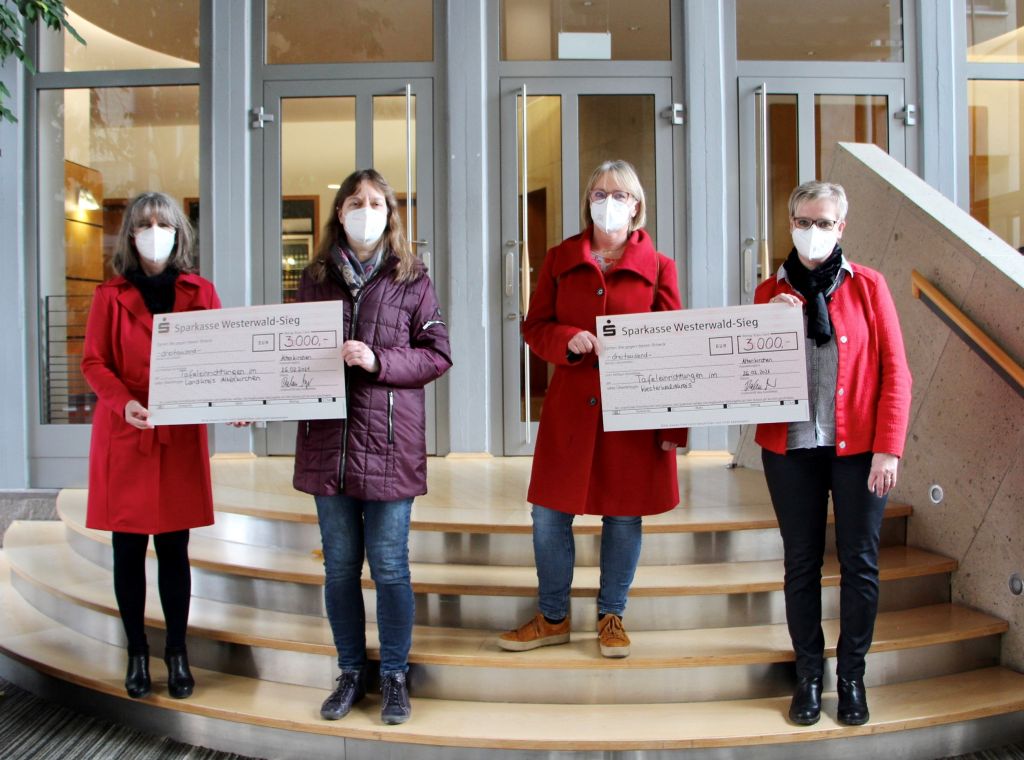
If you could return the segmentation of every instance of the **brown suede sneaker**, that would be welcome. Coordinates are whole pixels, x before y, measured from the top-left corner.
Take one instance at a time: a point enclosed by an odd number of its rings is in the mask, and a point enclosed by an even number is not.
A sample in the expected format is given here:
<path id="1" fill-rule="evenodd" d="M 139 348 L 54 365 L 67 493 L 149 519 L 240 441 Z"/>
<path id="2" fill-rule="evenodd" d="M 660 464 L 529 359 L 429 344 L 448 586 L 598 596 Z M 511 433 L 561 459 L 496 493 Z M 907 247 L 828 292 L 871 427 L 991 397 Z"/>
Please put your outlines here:
<path id="1" fill-rule="evenodd" d="M 597 628 L 601 654 L 606 657 L 613 658 L 627 657 L 630 653 L 630 640 L 624 629 L 621 617 L 613 613 L 607 613 L 599 618 Z"/>
<path id="2" fill-rule="evenodd" d="M 498 638 L 498 645 L 503 649 L 509 651 L 526 651 L 544 646 L 568 643 L 570 639 L 570 620 L 568 616 L 560 623 L 554 625 L 547 622 L 542 614 L 537 613 L 532 619 L 517 629 L 503 634 Z"/>

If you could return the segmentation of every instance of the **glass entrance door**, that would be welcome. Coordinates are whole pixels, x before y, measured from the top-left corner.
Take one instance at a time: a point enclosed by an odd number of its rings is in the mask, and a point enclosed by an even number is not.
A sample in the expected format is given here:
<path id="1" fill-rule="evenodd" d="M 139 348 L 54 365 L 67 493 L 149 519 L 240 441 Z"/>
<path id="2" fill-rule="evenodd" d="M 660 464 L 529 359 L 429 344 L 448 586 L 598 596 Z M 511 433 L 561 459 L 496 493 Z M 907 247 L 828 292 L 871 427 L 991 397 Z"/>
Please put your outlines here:
<path id="1" fill-rule="evenodd" d="M 668 78 L 599 80 L 557 79 L 501 80 L 501 253 L 503 349 L 504 449 L 506 455 L 532 454 L 540 413 L 553 368 L 531 352 L 519 332 L 547 249 L 581 230 L 580 195 L 594 168 L 604 160 L 625 158 L 636 167 L 647 198 L 647 229 L 659 250 L 672 257 L 676 253 L 673 187 L 671 82 Z"/>
<path id="2" fill-rule="evenodd" d="M 264 87 L 264 110 L 273 119 L 263 122 L 263 189 L 261 213 L 264 262 L 262 273 L 262 303 L 294 302 L 301 272 L 318 250 L 324 226 L 334 212 L 333 201 L 341 181 L 356 168 L 374 167 L 394 188 L 408 236 L 429 270 L 432 266 L 433 216 L 432 115 L 431 80 L 408 80 L 269 82 Z M 266 441 L 268 455 L 289 455 L 294 452 L 295 423 L 268 423 Z M 430 386 L 427 391 L 428 451 L 434 453 L 434 394 Z"/>
<path id="3" fill-rule="evenodd" d="M 794 186 L 804 181 L 827 178 L 838 141 L 874 143 L 902 163 L 906 163 L 906 126 L 901 114 L 904 102 L 904 80 L 873 80 L 769 79 L 739 78 L 741 261 L 741 295 L 743 302 L 752 302 L 755 285 L 777 269 L 792 248 L 789 230 L 787 199 Z"/>

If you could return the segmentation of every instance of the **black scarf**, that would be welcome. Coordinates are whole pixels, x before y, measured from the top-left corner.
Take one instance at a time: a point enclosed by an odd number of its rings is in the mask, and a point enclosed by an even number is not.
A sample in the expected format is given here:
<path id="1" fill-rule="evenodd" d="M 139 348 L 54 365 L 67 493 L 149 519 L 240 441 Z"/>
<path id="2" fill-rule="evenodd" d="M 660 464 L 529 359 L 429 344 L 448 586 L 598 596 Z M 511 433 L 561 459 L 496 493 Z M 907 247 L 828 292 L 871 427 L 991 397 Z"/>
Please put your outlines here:
<path id="1" fill-rule="evenodd" d="M 814 339 L 817 346 L 822 346 L 832 339 L 832 329 L 827 308 L 828 299 L 825 295 L 834 285 L 842 267 L 842 248 L 837 244 L 830 255 L 815 269 L 808 269 L 800 259 L 795 248 L 791 251 L 784 264 L 787 279 L 793 288 L 804 297 L 806 302 L 807 324 L 807 337 Z"/>
<path id="2" fill-rule="evenodd" d="M 133 269 L 125 272 L 125 278 L 138 289 L 148 310 L 154 315 L 172 312 L 175 300 L 175 286 L 179 271 L 169 265 L 161 272 L 152 276 L 147 276 L 142 269 Z"/>

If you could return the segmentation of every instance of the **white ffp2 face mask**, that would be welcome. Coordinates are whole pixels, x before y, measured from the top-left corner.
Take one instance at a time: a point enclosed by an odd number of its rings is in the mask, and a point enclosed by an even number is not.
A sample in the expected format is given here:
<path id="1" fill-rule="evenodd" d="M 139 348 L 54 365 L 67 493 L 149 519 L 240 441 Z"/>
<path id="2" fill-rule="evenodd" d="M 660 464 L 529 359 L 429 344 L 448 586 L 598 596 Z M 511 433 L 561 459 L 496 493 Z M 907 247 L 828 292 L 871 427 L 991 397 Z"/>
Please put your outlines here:
<path id="1" fill-rule="evenodd" d="M 805 259 L 809 261 L 818 261 L 823 260 L 831 254 L 838 240 L 838 234 L 836 229 L 829 231 L 822 230 L 813 225 L 807 229 L 792 229 L 792 236 L 793 243 L 798 253 Z"/>
<path id="2" fill-rule="evenodd" d="M 387 222 L 387 216 L 386 212 L 368 207 L 364 207 L 345 212 L 343 224 L 346 235 L 350 242 L 356 242 L 368 246 L 377 242 L 383 233 Z"/>
<path id="3" fill-rule="evenodd" d="M 595 225 L 606 233 L 614 233 L 626 228 L 631 220 L 631 211 L 630 204 L 618 201 L 611 197 L 607 197 L 604 201 L 597 202 L 591 201 L 590 206 L 591 216 Z"/>
<path id="4" fill-rule="evenodd" d="M 176 239 L 176 230 L 163 227 L 157 225 L 153 225 L 136 232 L 134 237 L 136 249 L 144 259 L 155 264 L 160 264 L 166 261 L 174 248 Z"/>

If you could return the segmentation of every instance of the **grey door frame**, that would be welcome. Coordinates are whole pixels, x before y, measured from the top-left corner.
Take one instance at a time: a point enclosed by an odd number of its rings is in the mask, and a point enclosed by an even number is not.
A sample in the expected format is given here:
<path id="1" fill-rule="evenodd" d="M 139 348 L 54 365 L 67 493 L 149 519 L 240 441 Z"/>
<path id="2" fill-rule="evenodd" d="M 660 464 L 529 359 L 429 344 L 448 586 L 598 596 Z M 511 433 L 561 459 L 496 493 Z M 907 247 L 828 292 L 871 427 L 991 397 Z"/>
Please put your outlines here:
<path id="1" fill-rule="evenodd" d="M 674 135 L 672 121 L 662 115 L 673 103 L 673 77 L 625 77 L 603 78 L 553 77 L 522 77 L 508 76 L 499 80 L 500 104 L 500 263 L 495 269 L 502 279 L 499 322 L 502 326 L 502 406 L 505 455 L 530 455 L 536 438 L 537 423 L 522 421 L 520 411 L 520 374 L 523 370 L 519 337 L 521 289 L 518 275 L 507 282 L 506 255 L 514 255 L 513 272 L 519 272 L 519 201 L 517 100 L 525 84 L 528 96 L 556 95 L 561 97 L 562 211 L 562 240 L 580 231 L 579 206 L 580 201 L 579 172 L 578 97 L 584 95 L 650 95 L 654 97 L 655 118 L 655 137 L 657 209 L 657 237 L 659 249 L 682 265 L 686 250 L 677 223 L 677 209 L 683 200 L 675 197 L 679 168 L 674 160 Z"/>
<path id="2" fill-rule="evenodd" d="M 757 89 L 764 84 L 768 94 L 797 95 L 798 175 L 800 182 L 815 179 L 814 95 L 883 95 L 888 100 L 889 154 L 906 165 L 910 151 L 908 145 L 908 128 L 897 115 L 905 104 L 906 83 L 904 78 L 868 77 L 863 78 L 777 77 L 738 77 L 738 101 L 740 234 L 737 248 L 739 259 L 737 270 L 740 275 L 739 291 L 742 303 L 751 303 L 757 283 L 758 222 L 757 131 Z"/>
<path id="3" fill-rule="evenodd" d="M 275 120 L 266 123 L 262 131 L 262 147 L 253 153 L 259 155 L 261 190 L 255 195 L 260 211 L 254 224 L 258 250 L 262 252 L 254 268 L 254 303 L 278 303 L 281 285 L 280 258 L 281 225 L 280 210 L 281 168 L 281 102 L 286 98 L 351 97 L 356 98 L 356 167 L 373 166 L 373 98 L 377 96 L 405 96 L 407 84 L 416 100 L 415 118 L 417 238 L 429 242 L 417 250 L 434 275 L 435 216 L 433 154 L 433 79 L 428 77 L 390 77 L 385 79 L 293 80 L 268 80 L 264 82 L 262 102 L 265 111 L 273 115 Z M 256 453 L 262 455 L 287 455 L 293 453 L 296 422 L 284 423 L 268 423 L 263 434 L 256 436 Z M 434 385 L 426 387 L 427 439 L 428 453 L 436 453 L 436 406 Z"/>

